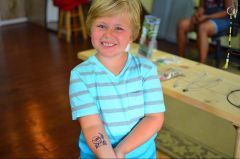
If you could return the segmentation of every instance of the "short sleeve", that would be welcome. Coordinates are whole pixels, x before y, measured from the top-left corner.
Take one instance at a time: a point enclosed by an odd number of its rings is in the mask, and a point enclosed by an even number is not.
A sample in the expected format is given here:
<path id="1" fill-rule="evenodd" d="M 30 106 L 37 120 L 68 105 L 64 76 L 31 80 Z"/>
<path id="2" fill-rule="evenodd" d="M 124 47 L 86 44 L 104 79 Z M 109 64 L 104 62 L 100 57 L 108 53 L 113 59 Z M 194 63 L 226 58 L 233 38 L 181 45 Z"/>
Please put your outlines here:
<path id="1" fill-rule="evenodd" d="M 143 83 L 144 99 L 144 103 L 145 107 L 144 108 L 145 114 L 156 113 L 165 111 L 165 106 L 164 102 L 163 93 L 161 85 L 160 80 L 158 77 L 157 70 L 156 66 L 153 63 L 143 78 Z"/>
<path id="2" fill-rule="evenodd" d="M 83 79 L 81 79 L 80 73 L 79 73 L 75 71 L 71 71 L 69 89 L 69 95 L 70 103 L 72 114 L 72 119 L 75 120 L 79 117 L 95 114 L 98 114 L 98 111 L 94 97 L 91 94 L 88 89 L 86 84 L 85 84 Z"/>

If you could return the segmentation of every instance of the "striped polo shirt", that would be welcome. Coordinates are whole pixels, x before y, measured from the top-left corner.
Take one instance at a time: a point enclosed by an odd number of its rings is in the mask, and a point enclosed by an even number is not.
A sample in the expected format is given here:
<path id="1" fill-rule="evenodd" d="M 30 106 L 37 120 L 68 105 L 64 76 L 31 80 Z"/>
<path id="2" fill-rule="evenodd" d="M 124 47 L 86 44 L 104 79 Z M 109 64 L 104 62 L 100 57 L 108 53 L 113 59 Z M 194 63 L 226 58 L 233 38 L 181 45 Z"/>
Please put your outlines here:
<path id="1" fill-rule="evenodd" d="M 71 72 L 69 91 L 70 101 L 72 113 L 72 119 L 75 120 L 80 117 L 95 114 L 99 114 L 100 117 L 104 125 L 105 130 L 113 147 L 115 147 L 138 123 L 144 116 L 146 114 L 161 112 L 165 112 L 165 108 L 162 90 L 158 76 L 156 66 L 148 60 L 144 58 L 131 55 L 133 54 L 128 53 L 128 58 L 124 67 L 118 75 L 115 75 L 111 72 L 97 59 L 95 55 L 90 57 L 89 59 L 75 67 Z M 155 135 L 145 143 L 126 155 L 126 158 L 151 158 L 155 156 L 156 150 L 154 141 Z M 95 158 L 92 152 L 87 145 L 81 132 L 79 140 L 79 145 L 81 153 L 81 158 Z"/>

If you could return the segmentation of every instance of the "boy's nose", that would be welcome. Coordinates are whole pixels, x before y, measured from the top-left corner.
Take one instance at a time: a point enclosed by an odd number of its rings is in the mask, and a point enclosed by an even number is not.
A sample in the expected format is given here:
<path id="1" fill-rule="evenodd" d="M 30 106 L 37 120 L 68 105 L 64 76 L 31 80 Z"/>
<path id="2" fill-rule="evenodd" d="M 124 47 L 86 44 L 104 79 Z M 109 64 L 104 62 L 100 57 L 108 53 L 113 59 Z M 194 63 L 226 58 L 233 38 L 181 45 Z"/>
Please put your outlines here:
<path id="1" fill-rule="evenodd" d="M 112 29 L 107 29 L 104 34 L 106 36 L 112 36 L 114 30 Z"/>

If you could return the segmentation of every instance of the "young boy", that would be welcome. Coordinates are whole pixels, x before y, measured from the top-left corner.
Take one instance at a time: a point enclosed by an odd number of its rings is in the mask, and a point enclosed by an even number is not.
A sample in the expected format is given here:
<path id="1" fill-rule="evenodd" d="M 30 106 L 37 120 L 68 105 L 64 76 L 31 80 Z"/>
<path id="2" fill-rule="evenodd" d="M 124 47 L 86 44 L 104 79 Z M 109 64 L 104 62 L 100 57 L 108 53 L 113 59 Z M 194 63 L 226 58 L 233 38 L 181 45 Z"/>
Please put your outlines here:
<path id="1" fill-rule="evenodd" d="M 80 153 L 81 158 L 156 158 L 156 147 L 154 141 L 157 132 L 161 129 L 163 122 L 165 108 L 162 91 L 156 68 L 154 64 L 144 58 L 136 57 L 125 51 L 127 45 L 137 38 L 140 28 L 140 21 L 141 5 L 140 0 L 93 0 L 87 18 L 87 25 L 93 46 L 96 50 L 96 54 L 74 68 L 71 72 L 69 93 L 73 120 L 78 120 L 81 128 L 81 132 L 79 141 Z"/>

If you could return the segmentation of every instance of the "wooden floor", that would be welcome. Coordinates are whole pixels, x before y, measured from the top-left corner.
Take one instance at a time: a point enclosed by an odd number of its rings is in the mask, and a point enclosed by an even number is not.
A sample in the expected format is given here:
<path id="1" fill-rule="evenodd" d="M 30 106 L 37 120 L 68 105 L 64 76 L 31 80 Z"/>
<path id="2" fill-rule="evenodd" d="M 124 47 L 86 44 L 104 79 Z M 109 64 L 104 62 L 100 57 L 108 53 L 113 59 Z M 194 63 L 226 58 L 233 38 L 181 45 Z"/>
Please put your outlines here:
<path id="1" fill-rule="evenodd" d="M 80 62 L 76 57 L 76 53 L 81 50 L 90 48 L 89 42 L 85 42 L 78 40 L 71 44 L 66 44 L 64 40 L 57 39 L 56 34 L 47 31 L 43 28 L 38 26 L 26 23 L 0 28 L 0 118 L 0 158 L 65 158 L 77 158 L 79 155 L 76 143 L 79 133 L 79 129 L 77 124 L 71 120 L 68 93 L 69 73 L 72 67 Z"/>

